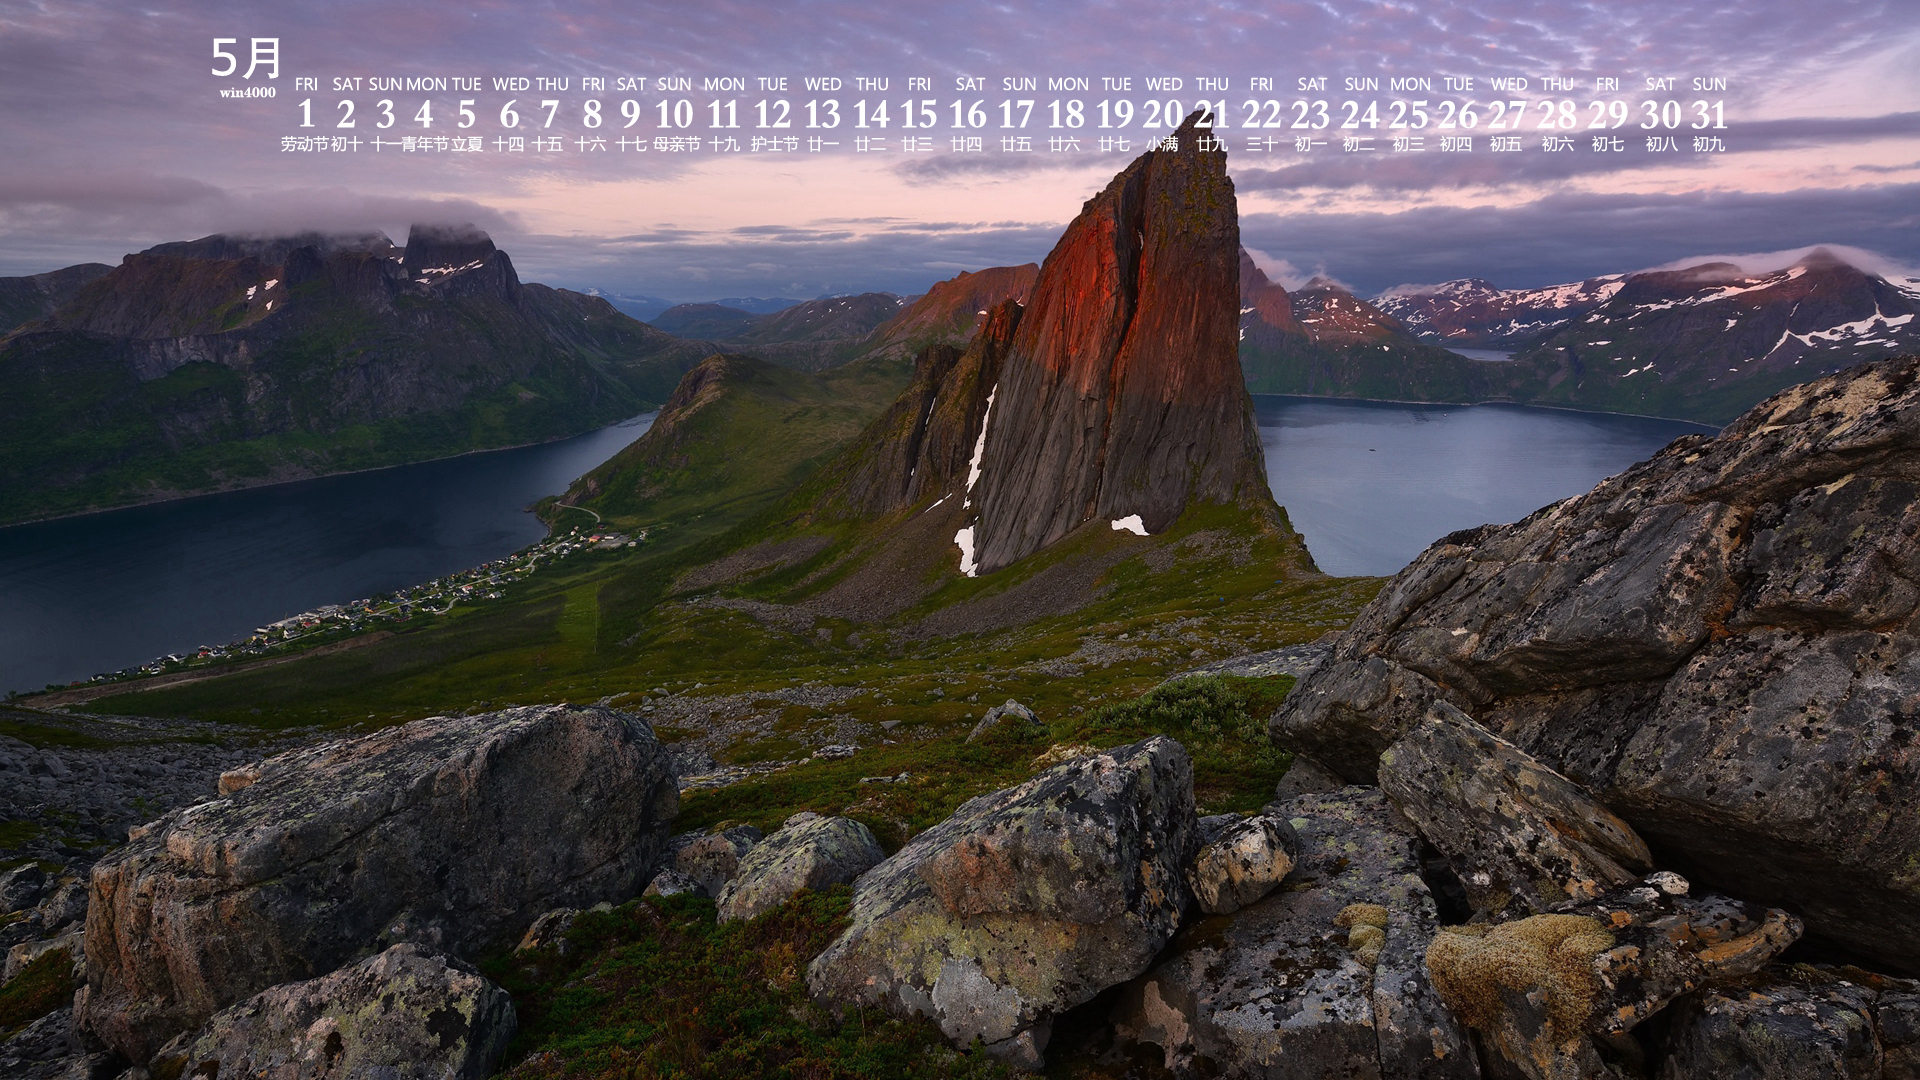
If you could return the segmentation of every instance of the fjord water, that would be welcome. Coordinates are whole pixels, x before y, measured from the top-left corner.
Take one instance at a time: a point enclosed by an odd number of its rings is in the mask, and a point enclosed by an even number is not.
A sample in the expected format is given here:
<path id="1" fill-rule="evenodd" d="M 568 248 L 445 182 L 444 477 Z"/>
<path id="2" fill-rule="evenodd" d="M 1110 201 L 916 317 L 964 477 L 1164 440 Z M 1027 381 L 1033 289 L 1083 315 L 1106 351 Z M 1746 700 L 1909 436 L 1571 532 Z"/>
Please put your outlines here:
<path id="1" fill-rule="evenodd" d="M 421 582 L 494 559 L 540 539 L 545 530 L 523 507 L 566 486 L 645 432 L 651 415 L 565 441 L 0 530 L 0 691 L 35 689 L 246 636 L 254 627 L 299 612 Z M 1512 521 L 1647 457 L 1678 435 L 1712 430 L 1681 422 L 1511 406 L 1423 406 L 1256 396 L 1256 409 L 1270 483 L 1322 570 L 1335 574 L 1392 574 L 1440 535 L 1482 523 Z"/>
<path id="2" fill-rule="evenodd" d="M 558 442 L 0 529 L 0 691 L 34 689 L 249 635 L 255 627 L 296 613 L 426 581 L 501 557 L 540 539 L 547 531 L 525 508 L 539 498 L 563 492 L 569 483 L 645 433 L 652 413 Z"/>
<path id="3" fill-rule="evenodd" d="M 1322 571 L 1337 575 L 1388 575 L 1397 572 L 1434 540 L 1459 529 L 1518 520 L 1547 504 L 1591 489 L 1598 481 L 1650 456 L 1679 435 L 1714 432 L 1712 428 L 1672 420 L 1505 405 L 1413 405 L 1256 395 L 1254 400 L 1270 485 Z"/>

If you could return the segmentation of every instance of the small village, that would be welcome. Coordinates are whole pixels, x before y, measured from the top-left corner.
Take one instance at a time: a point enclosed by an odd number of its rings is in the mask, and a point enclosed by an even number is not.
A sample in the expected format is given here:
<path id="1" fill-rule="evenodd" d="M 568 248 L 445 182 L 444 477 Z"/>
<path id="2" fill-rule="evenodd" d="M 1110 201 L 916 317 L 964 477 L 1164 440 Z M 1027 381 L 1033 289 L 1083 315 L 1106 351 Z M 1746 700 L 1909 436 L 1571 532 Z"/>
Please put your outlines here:
<path id="1" fill-rule="evenodd" d="M 576 530 L 552 534 L 538 543 L 497 560 L 400 590 L 303 612 L 259 627 L 247 639 L 216 645 L 203 645 L 190 653 L 165 655 L 138 666 L 100 674 L 69 685 L 85 685 L 145 678 L 238 659 L 263 657 L 308 648 L 324 642 L 347 638 L 383 624 L 402 623 L 418 617 L 449 614 L 457 604 L 471 604 L 500 599 L 506 586 L 533 575 L 543 565 L 586 551 L 635 547 L 646 540 L 648 529 L 631 536 L 617 532 Z"/>

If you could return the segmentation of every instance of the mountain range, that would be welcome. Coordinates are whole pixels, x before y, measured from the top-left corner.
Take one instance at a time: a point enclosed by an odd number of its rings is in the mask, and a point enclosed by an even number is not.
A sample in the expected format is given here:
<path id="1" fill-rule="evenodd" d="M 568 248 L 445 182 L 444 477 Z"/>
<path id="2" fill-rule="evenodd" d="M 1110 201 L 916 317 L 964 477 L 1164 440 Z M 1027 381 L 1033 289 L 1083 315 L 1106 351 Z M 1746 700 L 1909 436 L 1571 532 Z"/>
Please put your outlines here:
<path id="1" fill-rule="evenodd" d="M 414 226 L 403 249 L 384 236 L 207 237 L 130 254 L 116 267 L 83 266 L 0 283 L 10 313 L 27 316 L 0 341 L 0 523 L 554 439 L 579 433 L 641 411 L 665 398 L 681 375 L 708 351 L 622 315 L 603 299 L 520 281 L 509 257 L 478 229 Z"/>
<path id="2" fill-rule="evenodd" d="M 415 227 L 403 248 L 382 234 L 211 237 L 157 245 L 111 266 L 89 263 L 0 283 L 0 523 L 411 461 L 576 434 L 665 400 L 680 377 L 703 357 L 726 353 L 801 371 L 824 372 L 868 357 L 878 365 L 861 385 L 906 384 L 908 362 L 935 344 L 963 350 L 1000 303 L 1030 300 L 1041 270 L 1034 263 L 961 274 L 914 298 L 874 292 L 806 301 L 735 297 L 758 312 L 721 303 L 674 305 L 644 324 L 621 313 L 608 298 L 520 282 L 507 255 L 479 230 Z M 1502 401 L 1656 415 L 1719 425 L 1784 386 L 1920 345 L 1920 279 L 1888 278 L 1819 248 L 1787 267 L 1753 275 L 1728 262 L 1607 276 L 1543 288 L 1503 290 L 1480 278 L 1391 289 L 1369 301 L 1323 276 L 1290 291 L 1269 278 L 1243 250 L 1214 287 L 1238 296 L 1237 349 L 1241 375 L 1251 392 L 1418 402 Z M 1508 360 L 1457 351 L 1497 350 Z"/>
<path id="3" fill-rule="evenodd" d="M 1244 258 L 1242 270 L 1242 358 L 1250 386 L 1261 392 L 1433 402 L 1505 401 L 1662 416 L 1723 424 L 1779 389 L 1860 363 L 1920 347 L 1920 279 L 1889 278 L 1853 265 L 1827 249 L 1815 249 L 1787 267 L 1754 275 L 1722 260 L 1676 269 L 1610 275 L 1543 288 L 1503 290 L 1480 278 L 1391 289 L 1369 302 L 1320 277 L 1289 295 Z M 1511 359 L 1461 355 L 1456 349 L 1504 351 Z"/>

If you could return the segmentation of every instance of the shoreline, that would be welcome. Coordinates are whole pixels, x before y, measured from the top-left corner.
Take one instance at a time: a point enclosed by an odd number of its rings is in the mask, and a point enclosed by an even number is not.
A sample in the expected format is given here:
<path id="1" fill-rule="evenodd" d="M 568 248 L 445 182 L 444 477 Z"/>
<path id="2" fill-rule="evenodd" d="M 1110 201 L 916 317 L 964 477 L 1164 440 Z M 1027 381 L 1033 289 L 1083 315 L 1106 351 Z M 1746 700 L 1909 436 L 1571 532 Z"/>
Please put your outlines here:
<path id="1" fill-rule="evenodd" d="M 214 497 L 334 478 L 375 473 L 438 462 L 453 461 L 472 456 L 550 445 L 632 423 L 658 413 L 657 407 L 630 417 L 575 433 L 534 442 L 475 449 L 449 455 L 374 467 L 321 473 L 242 484 L 205 491 L 150 498 L 113 506 L 31 518 L 0 524 L 0 530 L 97 516 L 128 510 Z"/>
<path id="2" fill-rule="evenodd" d="M 20 695 L 5 702 L 14 707 L 34 709 L 53 709 L 72 704 L 82 704 L 103 697 L 169 688 L 278 665 L 306 657 L 331 654 L 376 643 L 395 636 L 395 631 L 379 630 L 279 656 L 262 658 L 210 669 L 162 674 L 143 678 Z"/>
<path id="3" fill-rule="evenodd" d="M 1518 408 L 1539 409 L 1583 415 L 1612 416 L 1654 420 L 1691 425 L 1715 433 L 1722 431 L 1723 427 L 1687 419 L 1655 415 L 1587 409 L 1565 406 L 1521 402 L 1504 399 L 1488 399 L 1470 402 L 1443 402 L 1396 399 L 1261 392 L 1249 391 L 1249 397 L 1284 398 L 1302 401 L 1406 405 L 1420 405 L 1436 407 L 1475 407 L 1489 405 L 1504 405 Z"/>

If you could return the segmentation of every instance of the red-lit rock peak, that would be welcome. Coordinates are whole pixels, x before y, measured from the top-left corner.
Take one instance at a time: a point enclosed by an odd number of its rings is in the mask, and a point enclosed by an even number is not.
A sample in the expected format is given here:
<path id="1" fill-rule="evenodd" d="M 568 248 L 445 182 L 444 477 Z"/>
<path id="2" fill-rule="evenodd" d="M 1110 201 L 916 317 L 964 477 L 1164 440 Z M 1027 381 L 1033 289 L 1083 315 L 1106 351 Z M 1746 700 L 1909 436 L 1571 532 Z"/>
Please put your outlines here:
<path id="1" fill-rule="evenodd" d="M 1087 521 L 1101 518 L 1151 533 L 1167 528 L 1194 499 L 1223 503 L 1244 491 L 1267 491 L 1258 441 L 1237 355 L 1240 262 L 1236 202 L 1222 147 L 1195 125 L 1198 113 L 1176 133 L 1177 149 L 1152 150 L 1131 164 L 1085 206 L 1045 261 L 992 394 L 985 439 L 969 472 L 970 503 L 979 514 L 970 526 L 976 572 L 988 572 L 1047 546 Z"/>

